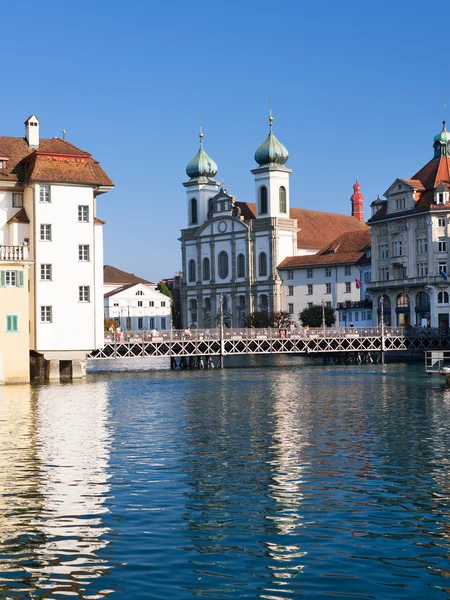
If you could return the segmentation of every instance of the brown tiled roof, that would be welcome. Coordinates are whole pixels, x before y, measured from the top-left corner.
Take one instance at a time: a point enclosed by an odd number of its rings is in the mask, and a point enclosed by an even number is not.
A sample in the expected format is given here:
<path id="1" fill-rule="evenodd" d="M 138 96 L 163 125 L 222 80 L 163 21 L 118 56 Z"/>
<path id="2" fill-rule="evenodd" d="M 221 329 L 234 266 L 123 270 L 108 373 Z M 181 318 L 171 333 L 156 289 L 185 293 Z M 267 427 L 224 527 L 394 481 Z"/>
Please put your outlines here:
<path id="1" fill-rule="evenodd" d="M 413 187 L 419 190 L 423 190 L 425 189 L 421 181 L 417 179 L 403 179 L 404 182 Z"/>
<path id="2" fill-rule="evenodd" d="M 131 284 L 124 285 L 105 294 L 104 295 L 105 298 L 108 298 L 128 289 L 138 285 L 138 283 L 129 283 Z"/>
<path id="3" fill-rule="evenodd" d="M 368 230 L 368 226 L 363 222 L 358 221 L 355 217 L 351 216 L 296 208 L 290 208 L 290 219 L 296 219 L 300 230 L 297 235 L 297 247 L 308 249 L 319 249 L 328 244 L 342 234 L 349 231 L 361 231 Z M 248 220 L 256 218 L 256 203 L 235 202 L 241 211 L 241 215 Z"/>
<path id="4" fill-rule="evenodd" d="M 411 178 L 414 180 L 419 180 L 423 185 L 425 190 L 433 189 L 441 182 L 450 183 L 450 158 L 442 157 L 438 160 L 431 160 Z"/>
<path id="5" fill-rule="evenodd" d="M 100 165 L 88 152 L 79 149 L 69 142 L 58 138 L 48 139 L 41 139 L 39 148 L 32 152 L 25 138 L 17 138 L 0 136 L 0 155 L 8 157 L 7 168 L 0 170 L 0 181 L 8 181 L 20 183 L 34 181 L 79 183 L 112 186 L 113 184 Z M 25 162 L 28 166 L 25 172 Z"/>
<path id="6" fill-rule="evenodd" d="M 316 254 L 312 255 L 288 257 L 281 262 L 278 268 L 284 268 L 303 267 L 317 265 L 325 265 L 351 263 L 355 263 L 364 259 L 366 255 L 366 251 L 370 246 L 371 242 L 369 229 L 362 231 L 355 231 L 344 233 L 323 249 Z"/>
<path id="7" fill-rule="evenodd" d="M 96 217 L 94 217 L 94 224 L 102 225 L 106 224 L 106 221 L 100 219 Z"/>
<path id="8" fill-rule="evenodd" d="M 104 265 L 103 276 L 104 274 L 104 284 L 110 284 L 125 285 L 130 284 L 134 285 L 138 283 L 142 283 L 148 285 L 155 285 L 154 283 L 121 270 L 113 267 L 109 265 Z"/>
<path id="9" fill-rule="evenodd" d="M 21 208 L 16 214 L 7 221 L 7 224 L 16 223 L 24 223 L 26 224 L 30 222 L 25 210 L 25 208 Z"/>

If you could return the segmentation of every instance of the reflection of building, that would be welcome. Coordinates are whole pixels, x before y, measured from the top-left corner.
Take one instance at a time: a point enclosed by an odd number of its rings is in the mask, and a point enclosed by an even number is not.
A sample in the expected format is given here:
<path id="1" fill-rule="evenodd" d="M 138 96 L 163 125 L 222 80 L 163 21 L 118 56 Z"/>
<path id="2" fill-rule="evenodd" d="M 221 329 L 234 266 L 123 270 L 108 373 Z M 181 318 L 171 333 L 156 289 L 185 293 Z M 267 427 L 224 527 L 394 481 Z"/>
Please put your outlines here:
<path id="1" fill-rule="evenodd" d="M 302 256 L 288 257 L 278 267 L 283 284 L 283 302 L 282 309 L 290 313 L 294 322 L 298 321 L 298 315 L 304 309 L 321 303 L 336 310 L 336 325 L 346 326 L 353 322 L 357 326 L 372 325 L 372 302 L 366 295 L 366 286 L 370 279 L 371 270 L 370 261 L 370 233 L 368 229 L 364 231 L 344 233 L 317 254 Z"/>
<path id="2" fill-rule="evenodd" d="M 396 179 L 385 193 L 386 201 L 378 199 L 372 203 L 372 216 L 368 223 L 371 227 L 372 243 L 372 283 L 370 287 L 378 307 L 378 322 L 383 308 L 385 322 L 395 325 L 430 325 L 434 327 L 448 327 L 450 310 L 448 251 L 448 238 L 450 215 L 450 135 L 444 122 L 443 130 L 434 137 L 434 157 L 410 179 Z"/>
<path id="3" fill-rule="evenodd" d="M 255 151 L 256 168 L 252 170 L 255 186 L 255 203 L 239 202 L 214 179 L 218 171 L 217 164 L 204 152 L 200 133 L 200 151 L 187 165 L 186 172 L 190 179 L 184 183 L 187 194 L 187 226 L 181 233 L 183 283 L 181 289 L 182 317 L 184 326 L 215 327 L 220 309 L 220 296 L 227 323 L 234 327 L 242 326 L 250 313 L 258 311 L 270 312 L 282 310 L 282 282 L 277 267 L 287 257 L 314 254 L 345 232 L 366 230 L 366 226 L 362 220 L 362 200 L 355 197 L 352 216 L 291 208 L 290 183 L 291 170 L 284 165 L 288 159 L 288 150 L 273 136 L 271 116 L 269 136 Z"/>
<path id="4" fill-rule="evenodd" d="M 62 138 L 42 139 L 39 134 L 39 121 L 33 114 L 25 121 L 25 137 L 0 137 L 0 263 L 11 262 L 11 254 L 14 264 L 1 271 L 13 286 L 11 275 L 15 273 L 17 288 L 24 283 L 23 265 L 27 254 L 30 262 L 29 285 L 16 293 L 16 298 L 20 298 L 22 314 L 11 312 L 5 315 L 3 311 L 3 297 L 11 297 L 10 291 L 0 288 L 1 321 L 0 328 L 4 329 L 5 319 L 10 328 L 8 340 L 12 343 L 18 329 L 19 334 L 29 330 L 29 347 L 34 353 L 37 363 L 43 367 L 49 379 L 59 379 L 60 371 L 75 376 L 83 376 L 87 352 L 103 346 L 103 250 L 102 227 L 104 222 L 96 218 L 97 196 L 110 190 L 114 185 L 95 159 L 87 152 L 76 147 Z M 24 291 L 29 293 L 29 318 L 23 318 Z M 26 350 L 22 343 L 21 352 Z"/>

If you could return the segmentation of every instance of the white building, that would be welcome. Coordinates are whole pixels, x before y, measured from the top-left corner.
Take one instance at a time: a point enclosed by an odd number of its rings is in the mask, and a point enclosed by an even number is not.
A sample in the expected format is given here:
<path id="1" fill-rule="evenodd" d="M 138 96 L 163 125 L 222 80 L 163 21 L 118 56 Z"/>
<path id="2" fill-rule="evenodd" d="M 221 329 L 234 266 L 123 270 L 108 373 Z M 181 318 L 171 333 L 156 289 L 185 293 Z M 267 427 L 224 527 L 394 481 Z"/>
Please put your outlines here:
<path id="1" fill-rule="evenodd" d="M 105 317 L 115 319 L 119 324 L 122 331 L 151 330 L 155 329 L 163 331 L 171 328 L 171 299 L 153 288 L 143 283 L 139 283 L 135 284 L 131 283 L 106 293 L 104 297 Z"/>
<path id="2" fill-rule="evenodd" d="M 370 232 L 368 228 L 366 230 L 344 233 L 325 248 L 314 255 L 287 257 L 278 267 L 283 283 L 283 297 L 282 310 L 288 312 L 292 317 L 292 322 L 301 325 L 298 314 L 306 308 L 323 304 L 335 311 L 336 325 L 345 327 L 353 323 L 357 327 L 372 326 L 372 303 L 367 294 L 366 287 L 370 279 L 371 268 L 370 263 Z"/>
<path id="3" fill-rule="evenodd" d="M 29 325 L 30 347 L 38 362 L 43 358 L 48 377 L 52 379 L 60 378 L 60 370 L 71 372 L 72 376 L 82 376 L 87 352 L 103 346 L 103 248 L 102 227 L 104 222 L 97 219 L 97 197 L 113 188 L 112 182 L 91 154 L 62 139 L 40 139 L 40 122 L 33 114 L 25 121 L 25 137 L 0 137 L 0 246 L 27 248 L 30 263 L 29 284 Z"/>
<path id="4" fill-rule="evenodd" d="M 381 316 L 381 301 L 383 301 L 384 320 L 388 324 L 426 326 L 448 328 L 450 312 L 449 267 L 450 176 L 450 135 L 444 121 L 442 131 L 435 136 L 433 141 L 434 155 L 430 161 L 409 179 L 396 179 L 385 193 L 386 201 L 378 199 L 372 203 L 372 216 L 368 223 L 371 227 L 372 243 L 372 283 L 370 287 L 377 305 L 378 321 Z"/>
<path id="5" fill-rule="evenodd" d="M 199 153 L 187 164 L 186 172 L 190 179 L 184 183 L 187 195 L 187 226 L 181 233 L 183 283 L 181 290 L 182 316 L 183 325 L 193 327 L 216 327 L 221 295 L 227 324 L 234 327 L 242 326 L 250 313 L 263 310 L 268 312 L 279 311 L 283 305 L 282 280 L 277 267 L 287 256 L 313 255 L 344 232 L 365 230 L 366 226 L 362 221 L 362 212 L 358 210 L 358 203 L 354 204 L 353 217 L 310 210 L 291 208 L 290 177 L 291 169 L 285 167 L 289 153 L 272 132 L 271 116 L 269 135 L 256 151 L 255 159 L 259 166 L 251 171 L 255 184 L 255 203 L 238 202 L 214 179 L 219 168 L 203 149 L 201 132 Z"/>

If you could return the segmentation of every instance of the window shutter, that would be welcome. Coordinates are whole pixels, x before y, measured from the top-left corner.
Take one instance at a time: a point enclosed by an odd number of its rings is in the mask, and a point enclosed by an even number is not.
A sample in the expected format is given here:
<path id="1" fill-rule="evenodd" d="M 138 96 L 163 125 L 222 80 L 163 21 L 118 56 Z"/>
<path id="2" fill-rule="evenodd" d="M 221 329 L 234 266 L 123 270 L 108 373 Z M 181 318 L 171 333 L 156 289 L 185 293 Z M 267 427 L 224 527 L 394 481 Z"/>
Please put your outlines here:
<path id="1" fill-rule="evenodd" d="M 23 287 L 24 283 L 24 275 L 23 271 L 17 271 L 17 275 L 18 287 Z"/>
<path id="2" fill-rule="evenodd" d="M 5 286 L 5 271 L 0 271 L 0 284 L 1 286 Z"/>
<path id="3" fill-rule="evenodd" d="M 6 332 L 10 332 L 11 330 L 11 319 L 10 315 L 6 315 Z"/>
<path id="4" fill-rule="evenodd" d="M 12 323 L 12 330 L 13 332 L 17 332 L 18 330 L 18 315 L 14 315 L 11 317 Z"/>

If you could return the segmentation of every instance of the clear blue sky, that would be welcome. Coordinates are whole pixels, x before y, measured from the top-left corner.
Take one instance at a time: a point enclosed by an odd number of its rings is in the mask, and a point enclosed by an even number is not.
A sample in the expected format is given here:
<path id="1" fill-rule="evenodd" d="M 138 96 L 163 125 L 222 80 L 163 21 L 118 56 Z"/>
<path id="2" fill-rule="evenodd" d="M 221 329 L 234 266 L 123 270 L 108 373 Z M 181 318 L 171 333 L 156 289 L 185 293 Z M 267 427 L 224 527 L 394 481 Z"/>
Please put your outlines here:
<path id="1" fill-rule="evenodd" d="M 365 199 L 365 216 L 370 217 L 369 203 L 384 192 L 396 177 L 409 177 L 432 157 L 432 139 L 446 117 L 450 122 L 450 91 L 448 33 L 450 2 L 444 0 L 425 3 L 416 0 L 316 2 L 297 0 L 281 2 L 230 0 L 220 2 L 79 0 L 75 1 L 6 2 L 2 9 L 2 81 L 0 135 L 23 135 L 23 121 L 33 112 L 40 118 L 42 137 L 60 136 L 64 127 L 69 141 L 93 154 L 116 184 L 114 190 L 98 199 L 98 216 L 105 220 L 105 262 L 154 281 L 170 276 L 182 266 L 178 231 L 186 225 L 185 166 L 198 150 L 198 115 L 203 114 L 204 148 L 219 166 L 218 179 L 224 178 L 226 189 L 242 201 L 254 201 L 253 152 L 268 134 L 268 96 L 273 97 L 274 131 L 290 152 L 291 206 L 349 214 L 353 180 L 358 176 Z"/>

